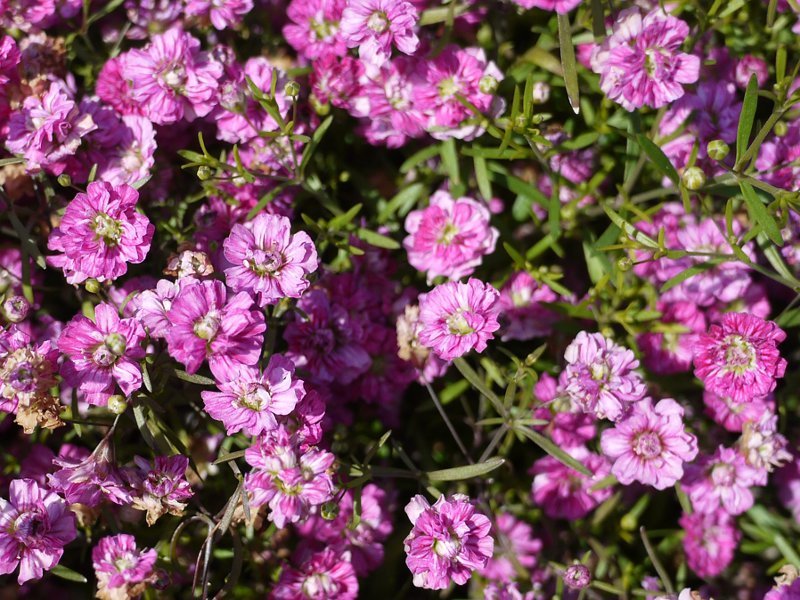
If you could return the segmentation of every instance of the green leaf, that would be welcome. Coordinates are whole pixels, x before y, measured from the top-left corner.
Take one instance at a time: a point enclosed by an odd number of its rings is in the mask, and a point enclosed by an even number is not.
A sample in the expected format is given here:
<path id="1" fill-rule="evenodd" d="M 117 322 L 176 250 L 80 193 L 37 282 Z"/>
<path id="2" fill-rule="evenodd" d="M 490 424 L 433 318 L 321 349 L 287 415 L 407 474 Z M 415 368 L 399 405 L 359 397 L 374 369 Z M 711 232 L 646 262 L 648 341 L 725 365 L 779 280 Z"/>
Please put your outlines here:
<path id="1" fill-rule="evenodd" d="M 65 566 L 58 564 L 49 571 L 52 575 L 70 581 L 80 583 L 88 583 L 87 578 L 81 574 Z"/>
<path id="2" fill-rule="evenodd" d="M 439 145 L 431 145 L 420 150 L 411 155 L 408 159 L 406 159 L 400 167 L 400 171 L 402 174 L 406 174 L 423 162 L 428 160 L 438 155 L 439 153 Z"/>
<path id="3" fill-rule="evenodd" d="M 190 374 L 186 372 L 181 370 L 175 369 L 174 373 L 178 379 L 192 383 L 203 385 L 213 386 L 217 384 L 213 379 L 199 375 L 195 374 Z"/>
<path id="4" fill-rule="evenodd" d="M 719 264 L 720 260 L 709 260 L 709 261 L 697 264 L 682 271 L 664 283 L 660 289 L 661 293 L 664 293 L 696 275 L 713 268 Z"/>
<path id="5" fill-rule="evenodd" d="M 667 156 L 664 153 L 661 148 L 643 134 L 637 134 L 635 139 L 642 150 L 647 156 L 653 164 L 662 174 L 670 179 L 675 185 L 679 185 L 680 179 L 678 173 Z"/>
<path id="6" fill-rule="evenodd" d="M 408 213 L 424 192 L 427 187 L 421 183 L 414 183 L 398 191 L 396 195 L 388 201 L 386 205 L 381 211 L 378 217 L 378 223 L 384 223 L 390 219 L 396 214 L 403 216 Z"/>
<path id="7" fill-rule="evenodd" d="M 14 157 L 10 158 L 0 159 L 0 167 L 17 164 L 21 164 L 25 162 L 25 159 L 21 157 Z"/>
<path id="8" fill-rule="evenodd" d="M 393 250 L 398 249 L 402 246 L 397 241 L 392 238 L 364 228 L 359 228 L 357 232 L 357 237 L 371 245 L 376 247 Z"/>
<path id="9" fill-rule="evenodd" d="M 350 224 L 360 211 L 363 205 L 360 203 L 352 207 L 346 212 L 331 219 L 328 224 L 329 230 L 337 231 Z"/>
<path id="10" fill-rule="evenodd" d="M 290 184 L 287 182 L 282 182 L 259 199 L 258 203 L 251 209 L 247 216 L 247 220 L 253 219 L 257 215 L 279 194 Z"/>
<path id="11" fill-rule="evenodd" d="M 319 126 L 314 132 L 310 142 L 304 149 L 299 169 L 300 174 L 303 174 L 314 153 L 331 124 L 333 120 L 333 116 L 329 115 Z"/>
<path id="12" fill-rule="evenodd" d="M 456 367 L 470 384 L 492 402 L 499 415 L 505 415 L 505 408 L 499 397 L 492 391 L 488 387 L 467 362 L 461 357 L 457 357 L 453 362 Z"/>
<path id="13" fill-rule="evenodd" d="M 489 179 L 488 172 L 486 165 L 485 159 L 479 156 L 474 156 L 473 158 L 475 175 L 479 191 L 485 200 L 488 201 L 492 198 L 492 192 L 491 183 Z"/>
<path id="14" fill-rule="evenodd" d="M 230 452 L 219 457 L 211 464 L 217 465 L 220 464 L 241 458 L 245 456 L 246 450 L 240 450 L 238 451 Z"/>
<path id="15" fill-rule="evenodd" d="M 634 226 L 624 219 L 610 207 L 603 205 L 603 209 L 614 224 L 627 235 L 646 246 L 654 249 L 659 247 L 658 243 L 649 236 L 638 230 Z"/>
<path id="16" fill-rule="evenodd" d="M 482 463 L 433 471 L 425 473 L 427 480 L 433 482 L 459 481 L 481 476 L 495 470 L 505 463 L 505 459 L 497 457 L 488 460 Z"/>
<path id="17" fill-rule="evenodd" d="M 763 203 L 751 184 L 741 179 L 739 183 L 750 216 L 753 221 L 761 226 L 764 232 L 775 245 L 783 246 L 784 242 L 779 228 L 776 222 Z"/>
<path id="18" fill-rule="evenodd" d="M 593 473 L 575 458 L 571 456 L 558 446 L 551 440 L 540 433 L 532 429 L 523 427 L 519 428 L 514 428 L 514 431 L 519 433 L 526 437 L 548 454 L 563 464 L 589 477 L 593 477 Z"/>
<path id="19" fill-rule="evenodd" d="M 450 138 L 440 145 L 440 152 L 443 164 L 450 180 L 451 185 L 459 185 L 461 181 L 460 179 L 459 164 L 454 138 Z"/>
<path id="20" fill-rule="evenodd" d="M 558 13 L 557 18 L 561 61 L 568 98 L 573 111 L 577 114 L 580 112 L 579 88 L 574 47 L 571 36 L 571 29 L 568 15 Z"/>
<path id="21" fill-rule="evenodd" d="M 736 161 L 737 164 L 747 149 L 755 117 L 758 101 L 758 84 L 756 75 L 752 74 L 747 86 L 738 124 L 736 143 Z"/>

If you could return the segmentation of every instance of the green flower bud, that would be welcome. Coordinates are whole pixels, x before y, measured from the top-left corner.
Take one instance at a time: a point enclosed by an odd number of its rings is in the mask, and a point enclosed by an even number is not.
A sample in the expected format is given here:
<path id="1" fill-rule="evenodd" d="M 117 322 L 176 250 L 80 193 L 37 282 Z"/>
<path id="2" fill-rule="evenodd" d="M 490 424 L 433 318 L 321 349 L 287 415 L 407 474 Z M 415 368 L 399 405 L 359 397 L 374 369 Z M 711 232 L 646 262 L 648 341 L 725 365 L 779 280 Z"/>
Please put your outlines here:
<path id="1" fill-rule="evenodd" d="M 716 139 L 709 142 L 707 146 L 707 153 L 710 158 L 720 161 L 725 159 L 728 155 L 730 151 L 730 146 L 722 140 Z"/>
<path id="2" fill-rule="evenodd" d="M 630 270 L 633 266 L 633 261 L 630 257 L 626 256 L 621 258 L 617 262 L 617 267 L 619 271 L 626 272 Z"/>
<path id="3" fill-rule="evenodd" d="M 86 291 L 90 293 L 95 294 L 99 291 L 100 287 L 99 282 L 95 279 L 87 279 L 84 284 Z"/>
<path id="4" fill-rule="evenodd" d="M 773 130 L 776 136 L 781 137 L 785 136 L 788 131 L 788 127 L 787 123 L 782 121 L 778 121 L 774 126 Z"/>
<path id="5" fill-rule="evenodd" d="M 689 167 L 684 172 L 681 178 L 683 185 L 688 189 L 694 191 L 701 189 L 706 184 L 706 176 L 702 169 L 698 167 Z"/>
<path id="6" fill-rule="evenodd" d="M 211 178 L 213 174 L 211 168 L 205 165 L 201 165 L 197 170 L 197 176 L 201 181 L 205 181 Z"/>
<path id="7" fill-rule="evenodd" d="M 58 184 L 64 187 L 70 187 L 72 184 L 71 175 L 63 173 L 57 177 Z"/>
<path id="8" fill-rule="evenodd" d="M 285 95 L 291 98 L 295 98 L 299 95 L 300 89 L 300 85 L 295 81 L 288 81 L 284 87 L 284 91 Z"/>
<path id="9" fill-rule="evenodd" d="M 128 405 L 125 397 L 121 395 L 117 394 L 109 397 L 107 402 L 107 406 L 110 412 L 116 415 L 123 414 L 126 410 Z"/>

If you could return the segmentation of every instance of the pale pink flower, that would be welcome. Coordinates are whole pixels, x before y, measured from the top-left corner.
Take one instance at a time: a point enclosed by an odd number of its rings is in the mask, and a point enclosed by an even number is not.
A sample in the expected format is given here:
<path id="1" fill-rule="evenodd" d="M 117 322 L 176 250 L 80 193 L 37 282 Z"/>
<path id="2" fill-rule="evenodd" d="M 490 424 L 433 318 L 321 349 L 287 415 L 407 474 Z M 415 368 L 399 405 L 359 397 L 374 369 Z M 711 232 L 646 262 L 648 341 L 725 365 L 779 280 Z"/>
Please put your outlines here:
<path id="1" fill-rule="evenodd" d="M 719 446 L 715 454 L 703 457 L 688 468 L 684 482 L 684 487 L 697 513 L 711 514 L 723 511 L 731 515 L 741 514 L 753 506 L 754 498 L 750 486 L 759 485 L 763 478 L 760 470 L 749 465 L 744 457 L 734 449 Z"/>
<path id="2" fill-rule="evenodd" d="M 392 46 L 406 54 L 414 54 L 419 46 L 419 40 L 414 30 L 419 17 L 415 6 L 406 0 L 349 0 L 342 14 L 340 25 L 340 35 L 350 49 L 358 46 L 360 58 L 370 65 L 379 66 L 390 59 Z"/>
<path id="3" fill-rule="evenodd" d="M 124 588 L 126 593 L 137 584 L 147 582 L 152 576 L 157 557 L 156 549 L 141 550 L 137 548 L 134 536 L 125 533 L 101 538 L 92 550 L 92 561 L 100 590 L 118 589 Z"/>
<path id="4" fill-rule="evenodd" d="M 283 34 L 289 44 L 300 54 L 311 60 L 325 57 L 342 56 L 347 52 L 347 46 L 339 34 L 339 23 L 347 0 L 292 0 L 286 10 L 286 14 L 290 22 L 283 26 Z"/>

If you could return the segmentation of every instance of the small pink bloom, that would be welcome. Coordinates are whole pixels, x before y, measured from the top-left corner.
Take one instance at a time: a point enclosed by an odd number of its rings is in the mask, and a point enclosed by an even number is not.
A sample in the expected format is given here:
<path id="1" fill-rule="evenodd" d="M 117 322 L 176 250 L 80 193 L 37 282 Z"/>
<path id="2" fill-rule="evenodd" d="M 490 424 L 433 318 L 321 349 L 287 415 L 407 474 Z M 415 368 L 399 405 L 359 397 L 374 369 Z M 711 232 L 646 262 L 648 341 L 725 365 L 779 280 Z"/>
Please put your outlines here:
<path id="1" fill-rule="evenodd" d="M 543 10 L 554 11 L 560 14 L 566 14 L 578 6 L 581 2 L 581 0 L 511 0 L 515 3 L 525 9 L 538 8 Z"/>
<path id="2" fill-rule="evenodd" d="M 253 9 L 253 0 L 188 0 L 185 10 L 186 16 L 197 17 L 206 20 L 212 24 L 217 30 L 226 30 L 224 29 L 235 27 L 241 23 L 245 15 Z"/>
<path id="3" fill-rule="evenodd" d="M 224 244 L 225 258 L 233 265 L 225 270 L 226 281 L 234 292 L 245 290 L 253 294 L 261 307 L 279 302 L 283 298 L 299 298 L 310 284 L 307 276 L 317 270 L 318 262 L 316 249 L 309 235 L 302 231 L 292 234 L 290 221 L 286 217 L 261 213 L 245 225 L 235 224 Z"/>
<path id="4" fill-rule="evenodd" d="M 477 512 L 466 495 L 455 494 L 449 498 L 443 495 L 432 505 L 421 495 L 415 495 L 404 509 L 413 526 L 404 543 L 407 565 L 413 575 L 414 586 L 429 589 L 445 589 L 452 583 L 463 586 L 471 577 L 473 571 L 484 568 L 494 552 L 494 541 L 490 534 L 491 523 L 487 517 Z"/>
<path id="5" fill-rule="evenodd" d="M 512 581 L 518 577 L 517 564 L 529 571 L 536 566 L 538 556 L 544 547 L 542 541 L 533 535 L 532 527 L 527 523 L 514 517 L 510 513 L 504 512 L 496 515 L 495 522 L 496 526 L 492 532 L 496 541 L 494 554 L 487 562 L 486 566 L 478 572 L 488 579 L 503 582 Z"/>
<path id="6" fill-rule="evenodd" d="M 554 323 L 557 318 L 557 314 L 543 304 L 557 302 L 560 297 L 548 286 L 535 280 L 526 271 L 520 271 L 513 274 L 506 282 L 500 290 L 500 296 L 499 300 L 502 340 L 528 340 L 538 337 L 544 337 L 550 335 Z"/>
<path id="7" fill-rule="evenodd" d="M 774 402 L 771 395 L 763 398 L 754 398 L 746 402 L 734 402 L 730 397 L 718 395 L 707 390 L 703 394 L 703 399 L 706 407 L 705 412 L 717 423 L 728 431 L 741 432 L 745 423 L 749 421 L 757 421 L 763 413 L 771 413 L 774 409 Z"/>
<path id="8" fill-rule="evenodd" d="M 669 331 L 649 331 L 638 336 L 637 343 L 643 355 L 644 366 L 656 374 L 665 375 L 690 371 L 694 354 L 694 348 L 700 334 L 706 330 L 706 320 L 704 314 L 697 305 L 691 302 L 678 301 L 672 303 L 658 302 L 658 308 L 663 312 L 659 322 L 670 325 Z"/>
<path id="9" fill-rule="evenodd" d="M 739 60 L 736 66 L 735 75 L 736 84 L 742 89 L 746 88 L 752 75 L 756 75 L 757 85 L 760 87 L 764 86 L 769 76 L 768 64 L 761 58 L 751 55 L 746 55 Z"/>
<path id="10" fill-rule="evenodd" d="M 415 6 L 406 0 L 349 0 L 342 14 L 340 25 L 340 35 L 350 49 L 358 46 L 360 58 L 370 65 L 379 66 L 390 59 L 392 46 L 406 54 L 414 54 L 419 46 L 419 40 L 414 30 L 419 17 Z"/>
<path id="11" fill-rule="evenodd" d="M 684 482 L 684 487 L 697 513 L 712 514 L 723 511 L 731 515 L 741 514 L 753 506 L 754 499 L 750 486 L 759 485 L 762 478 L 760 470 L 749 465 L 744 457 L 734 449 L 719 446 L 714 455 L 704 456 L 688 468 Z"/>
<path id="12" fill-rule="evenodd" d="M 358 596 L 358 582 L 354 569 L 349 560 L 349 553 L 342 554 L 330 548 L 306 556 L 298 567 L 288 566 L 281 571 L 280 578 L 271 593 L 270 598 L 277 600 L 355 600 Z"/>
<path id="13" fill-rule="evenodd" d="M 565 392 L 584 412 L 593 413 L 598 418 L 606 418 L 615 421 L 624 416 L 631 404 L 642 399 L 646 392 L 646 384 L 635 370 L 639 364 L 632 351 L 616 344 L 599 333 L 592 334 L 582 331 L 576 337 L 566 350 L 564 356 L 567 363 L 559 381 Z"/>
<path id="14" fill-rule="evenodd" d="M 105 406 L 109 395 L 113 395 L 115 381 L 126 396 L 130 395 L 142 385 L 142 372 L 138 361 L 145 357 L 145 352 L 141 345 L 145 337 L 143 326 L 134 318 L 120 319 L 117 309 L 110 304 L 102 303 L 95 307 L 95 321 L 81 315 L 75 317 L 67 324 L 58 340 L 58 347 L 68 358 L 62 366 L 61 374 L 69 384 L 77 387 L 85 396 L 87 402 L 100 406 Z"/>
<path id="15" fill-rule="evenodd" d="M 19 565 L 18 583 L 22 584 L 30 580 L 39 579 L 59 562 L 63 553 L 63 547 L 72 541 L 77 537 L 75 518 L 65 501 L 57 495 L 30 479 L 18 479 L 11 482 L 8 500 L 0 498 L 0 574 L 11 574 Z"/>
<path id="16" fill-rule="evenodd" d="M 116 186 L 106 182 L 97 181 L 89 184 L 86 193 L 79 193 L 68 206 L 59 226 L 52 231 L 48 243 L 49 249 L 62 253 L 48 258 L 49 263 L 62 269 L 69 283 L 81 283 L 90 278 L 100 281 L 114 280 L 127 272 L 127 263 L 138 264 L 144 260 L 150 248 L 154 227 L 146 216 L 136 211 L 138 192 L 127 184 Z"/>
<path id="17" fill-rule="evenodd" d="M 156 549 L 138 550 L 134 536 L 126 534 L 119 534 L 102 538 L 92 550 L 92 562 L 98 582 L 98 587 L 108 589 L 125 588 L 130 585 L 145 582 L 152 576 L 157 556 Z"/>
<path id="18" fill-rule="evenodd" d="M 611 471 L 623 485 L 628 485 L 637 481 L 662 490 L 672 486 L 683 477 L 683 463 L 693 461 L 697 454 L 697 441 L 694 436 L 685 432 L 683 420 L 684 409 L 672 399 L 662 399 L 653 407 L 651 400 L 647 398 L 634 404 L 629 415 L 616 423 L 614 428 L 605 430 L 602 435 L 601 446 L 604 454 L 614 461 Z"/>
<path id="19" fill-rule="evenodd" d="M 773 322 L 746 313 L 725 313 L 721 325 L 712 325 L 707 334 L 701 335 L 695 347 L 695 375 L 704 382 L 706 390 L 731 399 L 737 403 L 750 401 L 754 398 L 762 398 L 774 390 L 776 386 L 776 379 L 783 377 L 787 363 L 780 355 L 777 345 L 786 338 L 786 333 Z"/>
<path id="20" fill-rule="evenodd" d="M 157 456 L 152 463 L 146 459 L 138 456 L 133 458 L 137 469 L 127 472 L 130 484 L 133 489 L 133 500 L 131 506 L 138 510 L 145 511 L 147 524 L 152 525 L 163 515 L 167 513 L 178 516 L 182 515 L 186 505 L 186 501 L 194 495 L 189 483 L 186 478 L 186 471 L 189 466 L 189 459 L 181 455 L 173 456 Z"/>
<path id="21" fill-rule="evenodd" d="M 700 59 L 696 56 L 681 52 L 680 48 L 689 34 L 689 28 L 685 22 L 664 13 L 661 8 L 656 8 L 644 16 L 637 6 L 622 11 L 615 20 L 612 33 L 593 51 L 591 59 L 592 70 L 600 75 L 600 87 L 608 98 L 620 104 L 629 111 L 646 106 L 658 108 L 684 96 L 684 85 L 696 82 L 699 76 Z"/>
<path id="22" fill-rule="evenodd" d="M 717 576 L 732 562 L 740 537 L 729 515 L 723 512 L 716 512 L 711 514 L 696 513 L 683 515 L 680 520 L 680 524 L 684 531 L 683 545 L 688 565 L 698 576 L 706 578 Z"/>
<path id="23" fill-rule="evenodd" d="M 437 286 L 430 292 L 420 297 L 420 316 L 421 330 L 419 334 L 419 343 L 430 348 L 442 359 L 449 360 L 462 356 L 474 348 L 478 352 L 482 352 L 486 347 L 489 340 L 493 339 L 493 333 L 500 327 L 497 319 L 499 310 L 497 303 L 499 293 L 494 287 L 471 277 L 467 283 L 451 282 Z"/>
<path id="24" fill-rule="evenodd" d="M 286 11 L 287 16 L 290 22 L 283 26 L 283 34 L 289 44 L 300 54 L 311 60 L 327 57 L 342 56 L 347 53 L 347 46 L 339 34 L 339 23 L 347 0 L 292 0 Z"/>

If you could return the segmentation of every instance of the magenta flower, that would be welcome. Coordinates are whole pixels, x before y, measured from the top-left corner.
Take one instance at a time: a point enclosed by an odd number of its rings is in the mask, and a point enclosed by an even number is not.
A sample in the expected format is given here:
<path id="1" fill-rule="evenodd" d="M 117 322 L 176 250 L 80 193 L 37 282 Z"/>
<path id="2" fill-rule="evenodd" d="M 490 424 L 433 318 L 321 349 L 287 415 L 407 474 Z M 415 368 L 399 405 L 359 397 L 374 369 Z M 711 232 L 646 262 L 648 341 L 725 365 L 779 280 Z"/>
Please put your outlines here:
<path id="1" fill-rule="evenodd" d="M 307 276 L 317 270 L 318 263 L 316 249 L 309 235 L 302 231 L 291 235 L 291 223 L 286 217 L 262 213 L 245 225 L 235 224 L 224 243 L 224 256 L 233 265 L 225 270 L 226 280 L 233 292 L 247 291 L 253 294 L 261 307 L 279 302 L 283 297 L 299 298 L 310 285 Z"/>
<path id="2" fill-rule="evenodd" d="M 684 482 L 684 488 L 692 502 L 693 509 L 698 513 L 711 514 L 723 511 L 735 516 L 753 507 L 754 499 L 750 486 L 759 485 L 763 478 L 760 470 L 749 465 L 744 457 L 735 450 L 720 445 L 714 455 L 704 456 L 688 468 Z"/>
<path id="3" fill-rule="evenodd" d="M 34 94 L 26 97 L 20 111 L 14 111 L 9 118 L 6 149 L 10 152 L 24 156 L 28 172 L 36 172 L 44 169 L 55 174 L 60 174 L 66 166 L 64 161 L 76 153 L 83 138 L 97 127 L 90 115 L 82 111 L 66 90 L 66 85 L 55 80 L 41 97 Z"/>
<path id="4" fill-rule="evenodd" d="M 415 53 L 419 45 L 419 40 L 414 30 L 419 17 L 416 9 L 412 3 L 405 0 L 349 0 L 342 14 L 340 25 L 340 35 L 350 49 L 358 46 L 360 58 L 366 63 L 377 67 L 391 58 L 391 50 L 393 45 L 402 52 L 410 55 Z"/>
<path id="5" fill-rule="evenodd" d="M 339 34 L 339 23 L 347 0 L 292 0 L 286 10 L 286 15 L 290 22 L 283 26 L 282 32 L 287 41 L 298 53 L 311 60 L 327 57 L 346 55 L 347 47 Z"/>
<path id="6" fill-rule="evenodd" d="M 498 317 L 499 310 L 498 303 L 499 293 L 494 287 L 471 277 L 467 283 L 451 282 L 437 286 L 430 292 L 420 297 L 420 322 L 419 343 L 430 348 L 442 359 L 449 360 L 462 356 L 474 348 L 478 352 L 482 352 L 493 337 L 493 333 L 499 328 Z"/>
<path id="7" fill-rule="evenodd" d="M 84 394 L 87 402 L 100 406 L 105 406 L 109 395 L 113 395 L 115 381 L 126 396 L 141 388 L 142 374 L 138 361 L 144 358 L 145 352 L 141 345 L 146 335 L 142 326 L 135 318 L 120 319 L 117 309 L 110 304 L 102 303 L 95 307 L 95 321 L 78 314 L 65 327 L 58 340 L 58 347 L 69 359 L 62 364 L 61 373 L 67 383 L 76 387 Z"/>
<path id="8" fill-rule="evenodd" d="M 482 256 L 493 253 L 499 233 L 497 229 L 490 226 L 490 213 L 486 206 L 468 197 L 453 199 L 447 191 L 439 190 L 431 196 L 429 206 L 424 209 L 410 212 L 405 221 L 405 228 L 408 234 L 403 243 L 408 255 L 409 263 L 420 271 L 425 272 L 429 283 L 437 276 L 445 276 L 454 281 L 469 275 L 481 264 Z"/>
<path id="9" fill-rule="evenodd" d="M 342 554 L 331 548 L 327 548 L 306 556 L 298 567 L 288 566 L 281 571 L 280 578 L 269 596 L 276 600 L 326 600 L 330 599 L 345 600 L 356 600 L 359 588 L 356 575 L 347 553 Z"/>
<path id="10" fill-rule="evenodd" d="M 278 528 L 282 528 L 288 523 L 298 523 L 307 519 L 312 509 L 323 504 L 331 499 L 334 491 L 330 470 L 335 460 L 334 455 L 326 451 L 310 448 L 301 451 L 291 433 L 283 428 L 278 428 L 265 437 L 261 437 L 246 451 L 245 460 L 254 468 L 246 477 L 246 488 L 251 496 L 251 505 L 257 507 L 268 504 L 270 508 L 269 518 Z"/>
<path id="11" fill-rule="evenodd" d="M 186 15 L 208 21 L 218 30 L 223 30 L 239 25 L 242 21 L 245 15 L 251 11 L 253 7 L 253 0 L 188 0 L 185 9 Z"/>
<path id="12" fill-rule="evenodd" d="M 499 305 L 502 340 L 529 340 L 536 337 L 544 337 L 550 335 L 554 322 L 557 318 L 557 314 L 543 304 L 556 302 L 560 299 L 555 292 L 546 284 L 537 282 L 526 271 L 520 271 L 513 274 L 506 282 L 500 290 Z"/>
<path id="13" fill-rule="evenodd" d="M 132 99 L 140 105 L 144 115 L 157 124 L 164 125 L 185 119 L 189 121 L 205 116 L 216 106 L 218 93 L 218 81 L 223 75 L 222 67 L 218 62 L 212 61 L 206 53 L 199 50 L 200 41 L 178 28 L 174 27 L 163 33 L 152 37 L 146 48 L 130 50 L 122 64 L 123 69 L 122 76 L 130 82 Z"/>
<path id="14" fill-rule="evenodd" d="M 739 313 L 725 313 L 721 325 L 712 325 L 707 334 L 701 335 L 695 347 L 695 375 L 702 380 L 707 390 L 738 402 L 747 402 L 755 398 L 764 397 L 775 389 L 777 378 L 783 377 L 787 363 L 780 355 L 777 345 L 786 338 L 786 333 L 771 321 L 766 321 L 751 314 Z"/>
<path id="15" fill-rule="evenodd" d="M 704 578 L 717 576 L 731 563 L 739 541 L 740 536 L 730 516 L 723 511 L 706 514 L 701 513 L 685 514 L 680 518 L 680 524 L 685 532 L 683 544 L 688 566 L 699 576 Z"/>
<path id="16" fill-rule="evenodd" d="M 763 600 L 796 600 L 800 599 L 800 578 L 790 582 L 779 583 L 764 596 Z"/>
<path id="17" fill-rule="evenodd" d="M 134 586 L 146 582 L 151 578 L 157 557 L 156 549 L 138 550 L 134 536 L 125 533 L 101 538 L 92 550 L 92 562 L 98 582 L 98 589 L 104 590 L 124 588 L 129 598 L 137 595 L 133 591 Z"/>
<path id="18" fill-rule="evenodd" d="M 293 362 L 279 354 L 273 354 L 264 372 L 260 372 L 257 367 L 241 366 L 226 374 L 226 379 L 217 384 L 221 392 L 203 391 L 202 395 L 206 411 L 214 418 L 223 422 L 229 436 L 241 430 L 248 436 L 256 436 L 274 429 L 278 426 L 276 415 L 289 415 L 305 394 L 303 382 L 295 378 Z"/>
<path id="19" fill-rule="evenodd" d="M 554 11 L 560 14 L 566 14 L 578 6 L 581 2 L 581 0 L 512 0 L 513 2 L 526 9 L 537 8 L 550 11 Z"/>
<path id="20" fill-rule="evenodd" d="M 690 33 L 686 22 L 666 14 L 659 8 L 654 9 L 643 17 L 638 6 L 622 10 L 615 20 L 612 33 L 593 51 L 591 58 L 591 69 L 600 75 L 600 87 L 608 98 L 620 104 L 629 111 L 646 106 L 658 108 L 684 96 L 684 85 L 696 82 L 699 76 L 700 58 L 680 51 L 680 47 Z"/>
<path id="21" fill-rule="evenodd" d="M 443 495 L 431 506 L 423 496 L 415 495 L 404 509 L 413 526 L 411 531 L 404 541 L 407 565 L 413 575 L 414 586 L 429 589 L 445 589 L 452 583 L 462 585 L 470 579 L 473 571 L 484 568 L 494 552 L 494 541 L 490 534 L 491 524 L 490 519 L 476 511 L 467 495 L 455 494 L 449 498 Z"/>
<path id="22" fill-rule="evenodd" d="M 47 244 L 50 250 L 62 253 L 48 258 L 49 263 L 63 270 L 68 282 L 77 285 L 91 278 L 101 281 L 113 280 L 126 273 L 128 263 L 141 263 L 149 251 L 154 228 L 146 216 L 136 211 L 138 192 L 126 184 L 115 186 L 105 182 L 92 182 L 87 187 L 87 192 L 77 194 L 67 207 L 60 224 L 51 233 Z"/>
<path id="23" fill-rule="evenodd" d="M 657 331 L 649 331 L 637 336 L 637 343 L 643 355 L 643 365 L 654 373 L 665 375 L 689 371 L 694 357 L 694 348 L 699 335 L 706 330 L 706 319 L 703 312 L 694 302 L 678 302 L 670 303 L 658 302 L 658 308 L 663 312 L 659 322 L 673 325 L 672 329 L 665 332 Z"/>
<path id="24" fill-rule="evenodd" d="M 542 541 L 534 536 L 532 528 L 529 524 L 516 518 L 509 513 L 504 512 L 496 515 L 495 522 L 496 526 L 492 532 L 495 539 L 495 547 L 493 556 L 488 560 L 486 566 L 478 572 L 487 579 L 502 582 L 510 582 L 517 578 L 518 574 L 516 564 L 530 571 L 536 566 L 538 556 L 544 547 Z"/>
<path id="25" fill-rule="evenodd" d="M 589 469 L 593 476 L 589 477 L 565 465 L 554 457 L 546 456 L 536 461 L 529 472 L 534 475 L 532 490 L 533 499 L 542 509 L 546 515 L 552 518 L 577 519 L 582 518 L 611 496 L 611 488 L 593 490 L 592 487 L 610 473 L 610 467 L 606 458 L 588 451 L 584 446 L 566 449 L 569 454 Z"/>
<path id="26" fill-rule="evenodd" d="M 185 284 L 172 301 L 168 316 L 171 326 L 167 333 L 166 338 L 170 355 L 184 365 L 188 373 L 195 373 L 207 358 L 213 375 L 222 379 L 238 365 L 255 365 L 259 359 L 263 342 L 263 333 L 266 328 L 263 312 L 250 310 L 253 301 L 249 294 L 241 292 L 226 300 L 225 285 L 219 281 L 194 281 Z"/>
<path id="27" fill-rule="evenodd" d="M 602 452 L 614 462 L 611 471 L 623 485 L 629 485 L 635 481 L 663 490 L 673 485 L 683 477 L 683 463 L 693 461 L 697 454 L 697 439 L 685 431 L 683 421 L 684 409 L 672 399 L 662 399 L 653 407 L 651 399 L 647 398 L 634 404 L 629 415 L 616 423 L 614 428 L 605 430 L 601 437 Z"/>
<path id="28" fill-rule="evenodd" d="M 75 519 L 66 502 L 57 495 L 30 479 L 18 479 L 11 482 L 8 500 L 0 498 L 0 574 L 11 574 L 19 565 L 18 583 L 22 584 L 28 581 L 41 578 L 44 571 L 52 569 L 61 559 L 63 552 L 63 547 L 75 539 L 77 535 Z"/>
<path id="29" fill-rule="evenodd" d="M 771 413 L 774 409 L 774 402 L 771 395 L 764 398 L 754 398 L 746 402 L 735 402 L 729 397 L 722 397 L 706 390 L 703 394 L 703 398 L 705 405 L 705 413 L 712 418 L 715 422 L 729 431 L 736 432 L 741 432 L 746 422 L 758 420 L 762 414 Z"/>
<path id="30" fill-rule="evenodd" d="M 566 393 L 583 412 L 593 413 L 598 418 L 606 418 L 615 421 L 623 417 L 631 404 L 642 399 L 646 392 L 646 386 L 640 375 L 635 371 L 639 364 L 632 351 L 616 344 L 599 333 L 590 334 L 582 330 L 567 348 L 564 356 L 567 364 L 560 378 L 560 382 Z"/>
<path id="31" fill-rule="evenodd" d="M 155 288 L 142 291 L 131 302 L 137 319 L 141 321 L 151 338 L 156 339 L 165 338 L 170 328 L 170 323 L 168 315 L 172 302 L 184 283 L 180 280 L 173 282 L 162 278 L 157 283 Z"/>
<path id="32" fill-rule="evenodd" d="M 193 492 L 189 483 L 186 478 L 186 471 L 189 465 L 189 461 L 187 457 L 179 455 L 169 457 L 163 456 L 156 456 L 153 463 L 139 456 L 135 457 L 136 470 L 128 473 L 131 486 L 134 489 L 132 507 L 138 510 L 145 511 L 148 525 L 152 525 L 163 515 L 167 513 L 178 516 L 182 515 L 186 505 L 185 501 L 193 496 Z"/>

